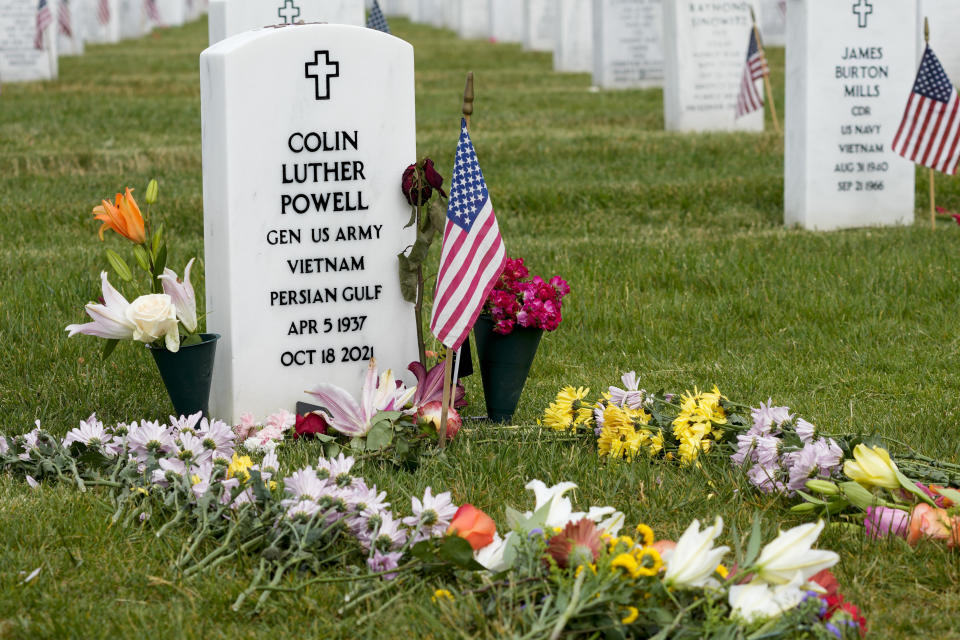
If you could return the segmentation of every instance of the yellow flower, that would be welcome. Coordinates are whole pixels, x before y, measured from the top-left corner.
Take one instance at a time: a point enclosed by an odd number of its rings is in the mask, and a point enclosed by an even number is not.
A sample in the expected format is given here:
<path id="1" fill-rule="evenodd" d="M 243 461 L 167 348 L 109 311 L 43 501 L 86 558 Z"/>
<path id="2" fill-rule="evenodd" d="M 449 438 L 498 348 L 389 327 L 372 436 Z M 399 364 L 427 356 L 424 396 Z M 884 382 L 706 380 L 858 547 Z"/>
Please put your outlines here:
<path id="1" fill-rule="evenodd" d="M 635 532 L 641 539 L 642 546 L 646 547 L 652 545 L 655 539 L 653 531 L 648 525 L 642 523 L 637 525 Z"/>
<path id="2" fill-rule="evenodd" d="M 598 441 L 598 453 L 601 457 L 606 456 L 614 458 L 626 458 L 631 461 L 639 452 L 643 443 L 650 437 L 650 432 L 646 430 L 637 431 L 634 427 L 634 418 L 630 416 L 632 411 L 613 405 L 609 405 L 604 408 L 603 415 L 603 426 Z"/>
<path id="3" fill-rule="evenodd" d="M 722 579 L 726 580 L 729 574 L 728 569 L 722 564 L 717 566 L 716 572 Z"/>
<path id="4" fill-rule="evenodd" d="M 620 553 L 612 560 L 611 565 L 612 568 L 618 568 L 624 570 L 626 574 L 632 577 L 636 577 L 636 573 L 639 568 L 635 557 L 629 553 Z"/>
<path id="5" fill-rule="evenodd" d="M 558 394 L 555 400 L 545 410 L 542 423 L 555 430 L 566 431 L 575 425 L 575 420 L 578 416 L 578 407 L 573 406 L 582 401 L 589 392 L 589 388 L 565 386 Z"/>
<path id="6" fill-rule="evenodd" d="M 662 430 L 658 429 L 656 435 L 652 436 L 650 441 L 647 446 L 647 452 L 652 457 L 657 455 L 663 449 L 664 443 L 664 436 Z"/>
<path id="7" fill-rule="evenodd" d="M 595 576 L 597 572 L 596 564 L 591 563 L 587 565 L 580 564 L 576 567 L 574 578 L 578 578 L 584 569 L 585 566 L 589 567 Z"/>
<path id="8" fill-rule="evenodd" d="M 454 602 L 454 597 L 450 591 L 446 589 L 436 589 L 431 597 L 431 602 L 436 603 L 445 600 L 450 602 Z"/>
<path id="9" fill-rule="evenodd" d="M 628 606 L 628 612 L 626 616 L 621 619 L 622 624 L 628 625 L 636 621 L 639 615 L 639 611 L 636 607 Z"/>
<path id="10" fill-rule="evenodd" d="M 880 446 L 868 447 L 861 443 L 856 446 L 853 452 L 854 460 L 847 460 L 844 464 L 843 471 L 846 476 L 862 485 L 895 489 L 901 486 L 897 475 L 898 469 L 895 463 L 891 460 L 888 452 Z"/>
<path id="11" fill-rule="evenodd" d="M 149 495 L 149 494 L 148 490 L 142 487 L 131 487 L 130 490 L 132 492 L 136 492 L 140 493 L 144 495 Z"/>
<path id="12" fill-rule="evenodd" d="M 654 576 L 663 568 L 663 561 L 658 551 L 652 547 L 645 547 L 635 552 L 635 558 L 637 562 L 637 568 L 634 577 L 645 576 Z"/>
<path id="13" fill-rule="evenodd" d="M 227 477 L 230 478 L 243 476 L 243 482 L 249 481 L 250 475 L 248 469 L 252 467 L 254 464 L 251 458 L 246 455 L 239 457 L 235 451 L 227 470 Z"/>

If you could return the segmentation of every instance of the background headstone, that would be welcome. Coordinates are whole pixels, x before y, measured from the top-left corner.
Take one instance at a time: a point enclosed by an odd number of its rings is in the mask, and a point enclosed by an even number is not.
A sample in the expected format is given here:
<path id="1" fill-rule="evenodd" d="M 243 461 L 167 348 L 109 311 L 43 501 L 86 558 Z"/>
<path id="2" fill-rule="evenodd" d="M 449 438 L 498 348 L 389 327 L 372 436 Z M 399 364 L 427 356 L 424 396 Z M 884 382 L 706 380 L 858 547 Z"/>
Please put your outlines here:
<path id="1" fill-rule="evenodd" d="M 400 375 L 417 355 L 413 307 L 401 299 L 396 255 L 413 242 L 415 229 L 404 229 L 411 212 L 398 187 L 403 170 L 416 159 L 413 46 L 377 30 L 349 26 L 308 24 L 247 32 L 214 45 L 200 55 L 201 81 L 207 328 L 224 336 L 218 345 L 211 411 L 231 423 L 245 410 L 259 417 L 309 398 L 303 392 L 322 382 L 334 382 L 358 396 L 369 357 Z"/>
<path id="2" fill-rule="evenodd" d="M 918 67 L 925 45 L 923 34 L 923 27 L 924 17 L 928 17 L 930 26 L 931 46 L 954 85 L 960 83 L 960 28 L 960 0 L 918 0 L 918 18 L 917 24 L 919 32 L 916 63 Z"/>
<path id="3" fill-rule="evenodd" d="M 54 0 L 50 0 L 50 9 L 52 18 L 43 35 L 44 49 L 36 49 L 34 45 L 38 2 L 34 0 L 3 0 L 0 4 L 0 83 L 55 79 L 58 71 L 56 30 L 58 3 Z"/>
<path id="4" fill-rule="evenodd" d="M 599 87 L 612 89 L 657 87 L 663 85 L 664 71 L 663 26 L 663 0 L 593 0 L 593 84 Z"/>
<path id="5" fill-rule="evenodd" d="M 560 72 L 591 72 L 593 68 L 593 9 L 591 0 L 559 0 L 554 51 L 554 70 Z"/>
<path id="6" fill-rule="evenodd" d="M 74 23 L 78 25 L 82 32 L 84 40 L 89 43 L 114 43 L 119 41 L 119 0 L 79 0 L 76 9 L 73 14 Z M 101 12 L 105 9 L 105 13 Z"/>
<path id="7" fill-rule="evenodd" d="M 530 51 L 539 51 L 552 52 L 556 35 L 559 7 L 558 0 L 523 0 L 524 9 L 523 26 L 523 49 Z"/>
<path id="8" fill-rule="evenodd" d="M 758 18 L 758 26 L 765 46 L 786 46 L 786 14 L 787 0 L 760 0 L 761 14 Z"/>
<path id="9" fill-rule="evenodd" d="M 57 40 L 57 56 L 78 56 L 84 54 L 83 23 L 80 14 L 86 7 L 84 0 L 59 0 L 57 12 L 66 10 L 69 16 L 65 23 L 69 25 L 69 33 L 60 27 L 59 20 L 54 20 L 58 23 L 56 28 Z"/>
<path id="10" fill-rule="evenodd" d="M 397 16 L 406 18 L 410 18 L 412 5 L 416 4 L 416 0 L 387 0 L 387 3 L 381 3 L 381 8 L 387 16 Z"/>
<path id="11" fill-rule="evenodd" d="M 251 29 L 280 24 L 293 24 L 297 22 L 321 22 L 359 26 L 366 26 L 364 0 L 213 0 L 209 7 L 208 37 L 211 45 L 221 40 Z"/>
<path id="12" fill-rule="evenodd" d="M 455 30 L 459 29 L 460 19 L 461 2 L 458 0 L 441 0 L 441 4 L 443 16 L 443 26 L 448 29 Z"/>
<path id="13" fill-rule="evenodd" d="M 524 18 L 524 7 L 521 0 L 490 0 L 490 13 L 491 35 L 497 42 L 518 43 L 523 42 Z"/>
<path id="14" fill-rule="evenodd" d="M 916 76 L 916 6 L 901 0 L 789 0 L 787 28 L 785 154 L 785 224 L 820 230 L 876 225 L 909 224 L 914 220 L 915 166 L 890 150 Z"/>
<path id="15" fill-rule="evenodd" d="M 119 29 L 121 39 L 134 39 L 139 38 L 151 31 L 151 25 L 146 13 L 144 4 L 144 0 L 118 0 L 119 16 Z"/>
<path id="16" fill-rule="evenodd" d="M 666 130 L 675 131 L 715 131 L 738 130 L 762 131 L 764 126 L 764 112 L 759 110 L 740 118 L 735 118 L 736 103 L 740 90 L 752 22 L 749 1 L 736 1 L 719 3 L 693 2 L 686 0 L 664 0 L 664 105 Z M 762 82 L 757 86 L 763 96 Z"/>
<path id="17" fill-rule="evenodd" d="M 187 8 L 185 0 L 156 0 L 157 8 L 160 19 L 158 25 L 168 27 L 179 26 L 185 23 L 186 19 L 186 10 Z"/>
<path id="18" fill-rule="evenodd" d="M 444 2 L 449 0 L 419 0 L 419 20 L 421 23 L 428 24 L 437 28 L 444 28 Z"/>
<path id="19" fill-rule="evenodd" d="M 459 23 L 457 30 L 459 37 L 466 39 L 486 39 L 491 37 L 490 20 L 490 0 L 453 0 L 459 3 Z"/>

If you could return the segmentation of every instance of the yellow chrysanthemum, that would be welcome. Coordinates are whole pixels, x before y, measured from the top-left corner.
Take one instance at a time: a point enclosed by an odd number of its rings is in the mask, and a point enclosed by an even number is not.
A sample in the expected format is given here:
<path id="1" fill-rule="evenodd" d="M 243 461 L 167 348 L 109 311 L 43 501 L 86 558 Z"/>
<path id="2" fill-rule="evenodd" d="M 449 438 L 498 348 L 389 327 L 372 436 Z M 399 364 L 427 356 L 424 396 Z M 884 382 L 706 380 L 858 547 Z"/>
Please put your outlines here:
<path id="1" fill-rule="evenodd" d="M 640 538 L 642 546 L 647 547 L 653 544 L 655 539 L 653 529 L 645 524 L 637 524 L 636 531 L 636 535 Z"/>
<path id="2" fill-rule="evenodd" d="M 662 430 L 658 429 L 655 435 L 652 436 L 647 446 L 647 452 L 652 458 L 663 450 L 664 442 L 664 436 Z"/>
<path id="3" fill-rule="evenodd" d="M 636 621 L 639 615 L 639 611 L 636 607 L 627 606 L 628 614 L 621 619 L 622 624 L 629 625 Z"/>
<path id="4" fill-rule="evenodd" d="M 452 594 L 449 590 L 445 589 L 436 589 L 431 597 L 431 600 L 434 604 L 445 600 L 450 602 L 454 602 L 454 598 Z"/>
<path id="5" fill-rule="evenodd" d="M 555 430 L 562 431 L 568 430 L 574 426 L 578 413 L 579 404 L 589 392 L 589 388 L 565 386 L 558 394 L 555 400 L 545 410 L 542 423 Z"/>
<path id="6" fill-rule="evenodd" d="M 590 569 L 595 576 L 597 573 L 597 569 L 596 564 L 592 563 L 586 565 L 582 564 L 578 565 L 576 569 L 574 575 L 577 579 L 583 571 L 585 566 L 590 568 Z"/>
<path id="7" fill-rule="evenodd" d="M 631 553 L 619 553 L 611 562 L 611 567 L 617 569 L 621 569 L 628 575 L 635 578 L 638 567 L 636 558 Z"/>
<path id="8" fill-rule="evenodd" d="M 244 482 L 248 481 L 250 476 L 248 469 L 255 465 L 253 461 L 249 456 L 245 455 L 240 458 L 235 451 L 227 470 L 227 477 L 230 478 L 242 476 Z"/>
<path id="9" fill-rule="evenodd" d="M 637 568 L 634 577 L 645 576 L 654 576 L 663 568 L 663 562 L 661 557 L 657 550 L 652 547 L 645 547 L 634 553 L 637 564 Z"/>

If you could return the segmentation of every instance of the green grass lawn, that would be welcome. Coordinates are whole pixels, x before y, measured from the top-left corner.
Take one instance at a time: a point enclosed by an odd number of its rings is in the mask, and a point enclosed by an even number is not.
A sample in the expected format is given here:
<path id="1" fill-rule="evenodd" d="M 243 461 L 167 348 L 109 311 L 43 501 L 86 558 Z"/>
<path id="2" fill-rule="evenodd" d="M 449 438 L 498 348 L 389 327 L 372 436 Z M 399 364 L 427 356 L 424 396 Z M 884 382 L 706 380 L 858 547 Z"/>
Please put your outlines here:
<path id="1" fill-rule="evenodd" d="M 520 52 L 520 46 L 458 40 L 450 33 L 394 19 L 392 29 L 416 47 L 418 152 L 434 158 L 441 173 L 450 175 L 465 71 L 475 71 L 477 98 L 472 133 L 510 255 L 523 256 L 534 273 L 565 276 L 572 288 L 560 330 L 544 338 L 515 421 L 530 425 L 563 383 L 600 390 L 635 368 L 645 388 L 679 390 L 716 385 L 734 401 L 785 403 L 829 432 L 858 431 L 896 437 L 933 456 L 960 461 L 960 316 L 958 304 L 960 229 L 952 222 L 929 229 L 926 172 L 918 172 L 917 224 L 904 228 L 812 233 L 782 228 L 783 141 L 773 133 L 687 135 L 664 132 L 660 90 L 589 93 L 590 76 L 553 74 L 550 55 Z M 0 98 L 0 337 L 5 357 L 0 370 L 0 432 L 27 432 L 36 420 L 61 435 L 95 410 L 105 422 L 166 417 L 172 410 L 152 361 L 132 345 L 125 345 L 104 365 L 94 339 L 67 339 L 63 326 L 83 320 L 82 302 L 97 298 L 102 257 L 90 208 L 127 184 L 142 188 L 156 175 L 175 267 L 203 249 L 198 56 L 207 40 L 206 21 L 114 46 L 89 46 L 84 57 L 62 59 L 58 82 L 4 86 Z M 252 576 L 249 558 L 226 564 L 214 575 L 184 581 L 168 568 L 180 545 L 154 539 L 151 529 L 109 527 L 113 509 L 106 495 L 57 485 L 31 490 L 20 480 L 0 475 L 0 638 L 226 637 L 470 637 L 430 604 L 427 588 L 381 608 L 371 601 L 339 614 L 350 586 L 318 586 L 296 593 L 277 593 L 259 617 L 233 614 L 228 607 Z M 751 492 L 722 459 L 695 471 L 648 463 L 599 465 L 593 447 L 529 430 L 510 433 L 479 422 L 442 456 L 427 458 L 414 474 L 367 464 L 360 471 L 402 505 L 428 485 L 485 509 L 502 522 L 504 504 L 528 508 L 522 485 L 532 478 L 579 483 L 578 505 L 613 504 L 668 538 L 678 536 L 694 516 L 747 524 L 758 510 L 768 532 L 795 523 L 779 501 Z M 932 544 L 913 550 L 899 542 L 872 543 L 841 529 L 827 529 L 820 545 L 841 553 L 838 575 L 850 599 L 863 607 L 875 638 L 960 637 L 960 555 Z M 937 197 L 947 208 L 960 208 L 960 184 L 941 177 Z M 769 51 L 779 108 L 783 106 L 783 49 Z M 483 413 L 479 379 L 468 379 L 469 416 Z M 290 461 L 316 458 L 317 447 L 297 444 L 284 452 Z M 41 575 L 24 586 L 21 574 L 39 567 Z M 497 636 L 496 626 L 480 624 L 478 633 Z"/>

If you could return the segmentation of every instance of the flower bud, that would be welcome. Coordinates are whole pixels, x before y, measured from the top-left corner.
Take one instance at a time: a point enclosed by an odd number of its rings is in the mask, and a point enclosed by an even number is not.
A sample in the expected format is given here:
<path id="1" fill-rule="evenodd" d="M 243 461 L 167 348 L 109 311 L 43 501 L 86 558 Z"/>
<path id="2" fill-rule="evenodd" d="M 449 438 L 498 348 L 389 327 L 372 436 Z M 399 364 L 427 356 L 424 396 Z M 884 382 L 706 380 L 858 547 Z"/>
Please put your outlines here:
<path id="1" fill-rule="evenodd" d="M 807 502 L 802 503 L 791 507 L 790 511 L 794 513 L 809 513 L 813 512 L 817 509 L 817 505 Z"/>
<path id="2" fill-rule="evenodd" d="M 158 195 L 158 183 L 156 179 L 151 179 L 147 186 L 145 198 L 145 202 L 148 204 L 153 204 L 156 202 Z"/>
<path id="3" fill-rule="evenodd" d="M 817 479 L 812 479 L 807 481 L 806 486 L 809 490 L 822 495 L 838 495 L 840 492 L 839 488 L 833 483 L 828 481 Z"/>

